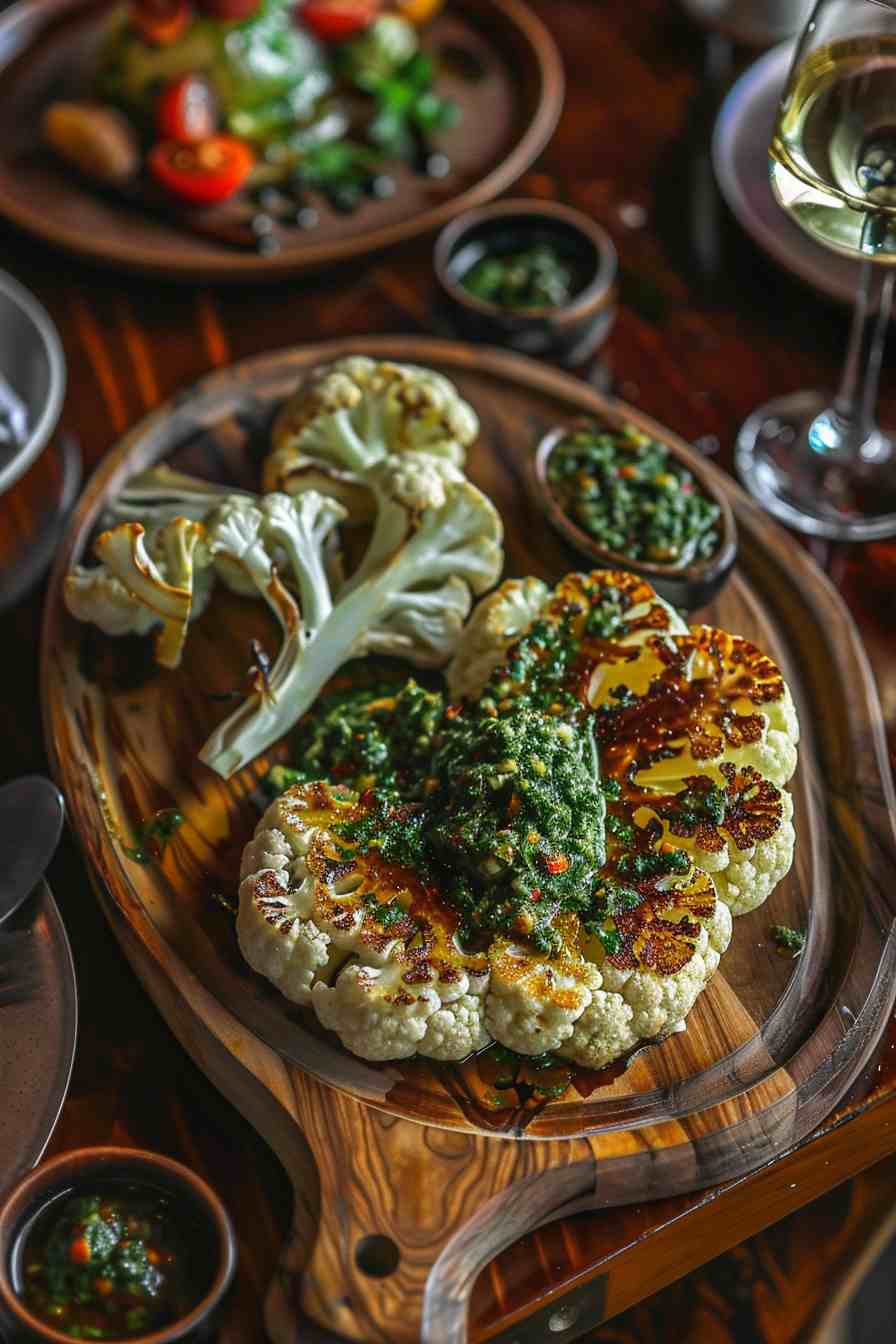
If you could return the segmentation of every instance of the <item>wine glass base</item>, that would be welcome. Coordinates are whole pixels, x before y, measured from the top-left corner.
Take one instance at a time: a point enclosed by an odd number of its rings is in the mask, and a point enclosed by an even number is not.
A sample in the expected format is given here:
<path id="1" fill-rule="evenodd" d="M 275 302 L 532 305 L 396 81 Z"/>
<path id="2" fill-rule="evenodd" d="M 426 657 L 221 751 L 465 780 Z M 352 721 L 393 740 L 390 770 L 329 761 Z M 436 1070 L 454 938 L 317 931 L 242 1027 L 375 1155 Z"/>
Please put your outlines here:
<path id="1" fill-rule="evenodd" d="M 772 515 L 796 530 L 816 536 L 845 541 L 866 541 L 896 535 L 896 443 L 878 430 L 864 446 L 860 460 L 824 456 L 811 448 L 807 432 L 815 419 L 830 405 L 830 399 L 814 392 L 800 392 L 771 401 L 754 412 L 743 425 L 737 439 L 735 459 L 737 472 L 747 489 Z"/>

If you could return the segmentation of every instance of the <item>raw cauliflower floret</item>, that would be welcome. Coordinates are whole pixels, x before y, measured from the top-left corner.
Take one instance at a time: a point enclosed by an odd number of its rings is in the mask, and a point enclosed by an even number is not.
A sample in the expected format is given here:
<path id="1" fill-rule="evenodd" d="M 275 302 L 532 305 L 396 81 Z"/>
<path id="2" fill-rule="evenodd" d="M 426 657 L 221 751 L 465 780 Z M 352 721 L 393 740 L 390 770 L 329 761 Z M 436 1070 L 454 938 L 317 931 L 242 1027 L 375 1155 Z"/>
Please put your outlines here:
<path id="1" fill-rule="evenodd" d="M 641 1042 L 669 1034 L 678 1029 L 717 968 L 722 954 L 729 945 L 732 929 L 731 915 L 726 906 L 717 900 L 713 914 L 701 925 L 690 960 L 678 971 L 670 975 L 661 975 L 644 968 L 620 969 L 606 956 L 599 942 L 588 943 L 585 950 L 599 965 L 604 987 L 593 995 L 591 1003 L 576 1023 L 571 1038 L 557 1051 L 560 1055 L 588 1068 L 598 1069 L 636 1048 Z"/>
<path id="2" fill-rule="evenodd" d="M 569 948 L 570 938 L 559 956 L 550 957 L 504 938 L 497 938 L 490 948 L 491 981 L 484 1020 L 490 1032 L 500 1043 L 519 1053 L 533 1055 L 556 1051 L 572 1034 L 575 1023 L 591 1002 L 592 996 L 602 986 L 598 968 L 584 960 L 579 952 Z"/>
<path id="3" fill-rule="evenodd" d="M 792 798 L 786 790 L 781 795 L 784 811 L 780 827 L 772 837 L 742 851 L 729 844 L 730 859 L 727 866 L 712 876 L 720 897 L 735 917 L 746 914 L 762 905 L 792 866 L 795 842 L 795 830 L 792 822 L 793 808 Z"/>
<path id="4" fill-rule="evenodd" d="M 484 1001 L 480 994 L 467 993 L 449 1003 L 445 1003 L 426 1021 L 426 1030 L 417 1048 L 417 1054 L 443 1061 L 462 1060 L 472 1053 L 484 1048 L 492 1041 L 484 1022 Z"/>

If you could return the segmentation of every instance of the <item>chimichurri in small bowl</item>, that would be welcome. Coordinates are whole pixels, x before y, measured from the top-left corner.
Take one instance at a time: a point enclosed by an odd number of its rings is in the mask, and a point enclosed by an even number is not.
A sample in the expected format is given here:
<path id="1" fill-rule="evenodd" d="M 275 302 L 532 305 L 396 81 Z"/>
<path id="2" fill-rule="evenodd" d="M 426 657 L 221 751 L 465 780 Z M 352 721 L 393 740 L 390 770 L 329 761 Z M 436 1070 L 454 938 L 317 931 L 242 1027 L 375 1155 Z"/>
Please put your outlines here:
<path id="1" fill-rule="evenodd" d="M 507 310 L 523 312 L 546 307 L 562 307 L 574 298 L 576 283 L 573 266 L 555 245 L 545 240 L 501 255 L 484 255 L 462 275 L 460 282 L 473 297 Z"/>
<path id="2" fill-rule="evenodd" d="M 215 1313 L 232 1277 L 235 1261 L 233 1232 L 223 1207 L 206 1184 L 181 1165 L 153 1154 L 120 1149 L 95 1149 L 66 1155 L 36 1170 L 15 1189 L 0 1212 L 0 1320 L 16 1330 L 15 1338 L 58 1343 L 69 1340 L 150 1341 L 154 1344 L 211 1339 Z"/>
<path id="3" fill-rule="evenodd" d="M 435 252 L 435 268 L 441 291 L 441 306 L 450 325 L 467 338 L 506 346 L 529 355 L 544 355 L 572 365 L 586 358 L 608 334 L 614 315 L 617 258 L 613 242 L 600 226 L 580 212 L 552 202 L 511 199 L 468 212 L 448 225 L 438 239 Z"/>
<path id="4" fill-rule="evenodd" d="M 731 508 L 723 492 L 717 488 L 705 463 L 692 451 L 638 416 L 637 423 L 621 414 L 612 421 L 585 420 L 545 435 L 536 451 L 531 478 L 538 503 L 554 527 L 577 550 L 601 566 L 626 569 L 647 577 L 660 594 L 676 605 L 691 610 L 709 600 L 724 583 L 736 557 L 736 529 Z"/>
<path id="5" fill-rule="evenodd" d="M 188 1314 L 197 1296 L 190 1280 L 190 1251 L 182 1222 L 169 1195 L 148 1186 L 115 1182 L 98 1184 L 90 1193 L 59 1197 L 42 1210 L 29 1229 L 22 1250 L 22 1298 L 30 1313 L 75 1339 L 115 1340 L 138 1336 L 173 1324 Z"/>

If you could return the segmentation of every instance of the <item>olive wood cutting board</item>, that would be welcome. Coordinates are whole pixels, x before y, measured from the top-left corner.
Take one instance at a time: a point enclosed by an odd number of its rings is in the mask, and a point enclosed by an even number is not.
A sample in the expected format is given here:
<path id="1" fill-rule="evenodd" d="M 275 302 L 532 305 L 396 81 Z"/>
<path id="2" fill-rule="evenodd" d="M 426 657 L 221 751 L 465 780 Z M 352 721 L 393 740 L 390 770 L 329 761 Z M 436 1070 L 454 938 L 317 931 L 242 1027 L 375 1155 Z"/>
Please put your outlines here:
<path id="1" fill-rule="evenodd" d="M 507 575 L 536 574 L 553 581 L 581 564 L 546 525 L 524 488 L 527 461 L 541 433 L 584 412 L 635 423 L 682 448 L 680 441 L 639 412 L 547 367 L 501 352 L 418 338 L 375 338 L 299 348 L 255 359 L 210 376 L 143 421 L 103 463 L 88 486 L 59 553 L 47 600 L 42 657 L 42 693 L 49 749 L 106 913 L 136 971 L 187 1049 L 279 1153 L 296 1189 L 295 1234 L 267 1300 L 268 1329 L 277 1343 L 333 1336 L 401 1344 L 456 1344 L 465 1339 L 468 1296 L 478 1272 L 499 1251 L 536 1226 L 574 1212 L 667 1196 L 736 1177 L 774 1159 L 810 1132 L 833 1108 L 869 1060 L 896 995 L 894 798 L 885 760 L 880 706 L 858 635 L 837 593 L 801 549 L 716 468 L 706 467 L 734 507 L 740 536 L 739 564 L 704 619 L 752 639 L 778 660 L 794 692 L 804 734 L 793 788 L 798 842 L 793 870 L 763 908 L 737 921 L 731 947 L 681 1032 L 639 1054 L 626 1070 L 578 1076 L 561 1100 L 495 1111 L 478 1060 L 447 1067 L 421 1061 L 372 1066 L 350 1056 L 302 1010 L 292 1007 L 241 961 L 230 916 L 213 898 L 234 895 L 240 851 L 258 819 L 257 785 L 277 751 L 226 783 L 197 762 L 197 749 L 227 710 L 226 695 L 245 675 L 250 638 L 275 648 L 275 629 L 260 606 L 219 590 L 191 633 L 183 666 L 174 673 L 153 668 L 149 641 L 109 640 L 69 619 L 62 605 L 62 580 L 71 563 L 84 555 L 108 500 L 132 473 L 161 461 L 242 486 L 255 487 L 273 412 L 308 367 L 351 351 L 421 362 L 446 372 L 478 411 L 483 430 L 467 461 L 470 477 L 492 497 L 506 521 Z M 172 806 L 186 819 L 157 862 L 140 864 L 127 854 L 142 821 Z M 772 922 L 809 929 L 805 952 L 796 960 L 780 957 L 768 937 Z"/>

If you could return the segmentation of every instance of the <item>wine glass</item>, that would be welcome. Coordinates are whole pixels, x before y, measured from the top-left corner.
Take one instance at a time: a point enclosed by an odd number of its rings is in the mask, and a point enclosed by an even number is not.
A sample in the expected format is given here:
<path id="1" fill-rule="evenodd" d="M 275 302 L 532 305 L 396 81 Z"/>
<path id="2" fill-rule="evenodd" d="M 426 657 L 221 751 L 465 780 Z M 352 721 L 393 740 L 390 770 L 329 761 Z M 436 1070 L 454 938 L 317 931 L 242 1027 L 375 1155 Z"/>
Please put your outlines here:
<path id="1" fill-rule="evenodd" d="M 896 263 L 896 0 L 818 0 L 797 46 L 770 149 L 770 180 L 779 203 L 817 242 L 860 261 L 860 278 L 847 355 L 839 389 L 832 401 L 808 391 L 777 398 L 752 414 L 739 432 L 735 464 L 744 483 L 771 513 L 798 530 L 833 539 L 868 540 L 896 534 L 896 442 L 877 427 L 874 414 L 883 349 L 889 322 Z"/>

